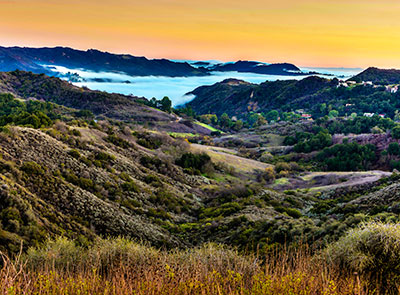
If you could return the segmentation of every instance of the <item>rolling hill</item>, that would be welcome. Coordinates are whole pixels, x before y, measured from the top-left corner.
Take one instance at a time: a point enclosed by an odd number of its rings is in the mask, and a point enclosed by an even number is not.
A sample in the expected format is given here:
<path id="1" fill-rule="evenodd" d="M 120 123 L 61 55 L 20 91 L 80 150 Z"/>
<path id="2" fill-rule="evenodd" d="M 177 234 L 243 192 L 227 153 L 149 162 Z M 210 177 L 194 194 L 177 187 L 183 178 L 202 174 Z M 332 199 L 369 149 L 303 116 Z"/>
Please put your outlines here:
<path id="1" fill-rule="evenodd" d="M 370 81 L 376 84 L 386 85 L 391 84 L 396 84 L 400 83 L 400 70 L 392 69 L 379 69 L 374 67 L 370 67 L 359 74 L 347 80 L 352 81 L 354 81 L 359 83 L 365 81 Z"/>
<path id="2" fill-rule="evenodd" d="M 229 116 L 242 116 L 251 112 L 264 112 L 272 109 L 287 110 L 290 106 L 286 105 L 296 100 L 307 99 L 311 96 L 315 95 L 324 89 L 337 86 L 337 80 L 329 80 L 312 76 L 299 81 L 295 80 L 278 81 L 270 82 L 269 81 L 259 84 L 252 84 L 244 81 L 233 79 L 228 79 L 210 86 L 203 86 L 196 89 L 189 93 L 196 97 L 188 104 L 199 114 L 214 113 L 219 116 L 226 112 Z"/>

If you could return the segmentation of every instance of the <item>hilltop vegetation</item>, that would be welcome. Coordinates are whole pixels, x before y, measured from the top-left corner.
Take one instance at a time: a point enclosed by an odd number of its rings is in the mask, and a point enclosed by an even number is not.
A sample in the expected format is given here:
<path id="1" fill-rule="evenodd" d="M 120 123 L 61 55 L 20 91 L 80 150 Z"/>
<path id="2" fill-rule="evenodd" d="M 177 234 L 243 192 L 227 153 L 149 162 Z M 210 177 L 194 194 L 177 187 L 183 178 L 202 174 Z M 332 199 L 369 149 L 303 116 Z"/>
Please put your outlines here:
<path id="1" fill-rule="evenodd" d="M 261 114 L 265 119 L 270 111 L 278 111 L 280 118 L 295 119 L 299 117 L 297 109 L 309 114 L 315 119 L 326 116 L 349 116 L 353 113 L 359 115 L 366 113 L 383 114 L 390 118 L 394 118 L 396 109 L 400 108 L 399 102 L 400 92 L 390 93 L 385 87 L 378 85 L 360 85 L 342 86 L 336 78 L 331 80 L 312 76 L 299 81 L 293 80 L 266 82 L 259 84 L 253 84 L 238 80 L 228 80 L 209 86 L 202 86 L 191 92 L 196 97 L 188 104 L 197 115 L 215 114 L 219 117 L 225 113 L 230 117 L 235 116 L 239 119 L 247 121 L 255 114 Z"/>
<path id="2" fill-rule="evenodd" d="M 380 69 L 372 67 L 371 67 L 357 75 L 349 79 L 351 81 L 359 82 L 366 81 L 370 81 L 374 83 L 375 84 L 385 85 L 392 84 L 396 84 L 400 83 L 400 70 L 390 69 Z"/>

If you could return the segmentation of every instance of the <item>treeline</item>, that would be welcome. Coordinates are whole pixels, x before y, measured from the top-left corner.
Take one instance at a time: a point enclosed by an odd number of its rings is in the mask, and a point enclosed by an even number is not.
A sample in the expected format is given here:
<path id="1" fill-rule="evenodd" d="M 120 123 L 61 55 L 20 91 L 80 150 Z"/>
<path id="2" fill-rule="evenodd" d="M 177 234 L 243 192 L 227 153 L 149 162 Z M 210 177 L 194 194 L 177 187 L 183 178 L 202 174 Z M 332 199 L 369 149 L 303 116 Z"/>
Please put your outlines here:
<path id="1" fill-rule="evenodd" d="M 339 116 L 345 116 L 354 113 L 361 116 L 364 113 L 371 113 L 384 114 L 390 118 L 394 118 L 396 110 L 400 108 L 400 93 L 391 93 L 387 92 L 385 87 L 381 86 L 357 85 L 358 86 L 342 87 L 332 87 L 311 97 L 310 96 L 308 101 L 299 101 L 304 108 L 309 108 L 310 112 L 314 118 L 319 118 L 328 115 L 331 110 L 336 110 Z M 297 107 L 296 102 L 292 107 Z M 304 106 L 308 103 L 308 107 Z"/>
<path id="2" fill-rule="evenodd" d="M 272 110 L 266 113 L 261 113 L 251 112 L 240 117 L 239 118 L 235 116 L 230 117 L 227 113 L 223 113 L 222 115 L 218 116 L 215 114 L 207 114 L 197 115 L 190 105 L 186 105 L 175 110 L 174 111 L 178 113 L 184 114 L 189 117 L 196 119 L 201 122 L 215 127 L 220 129 L 227 130 L 238 131 L 244 128 L 252 128 L 260 126 L 269 123 L 277 122 L 279 120 L 294 120 L 295 117 L 297 121 L 302 117 L 300 115 L 296 114 L 283 113 L 281 118 L 278 111 Z"/>
<path id="3" fill-rule="evenodd" d="M 329 171 L 350 171 L 369 170 L 376 161 L 378 157 L 376 153 L 376 146 L 371 144 L 363 145 L 355 143 L 351 143 L 345 142 L 345 143 L 332 146 L 324 149 L 318 154 L 316 158 L 320 166 Z"/>
<path id="4" fill-rule="evenodd" d="M 48 102 L 30 101 L 25 102 L 23 101 L 17 100 L 10 94 L 0 94 L 0 126 L 4 126 L 10 124 L 33 127 L 34 128 L 38 128 L 51 126 L 53 124 L 53 120 L 59 118 L 59 115 L 54 112 L 54 105 Z"/>
<path id="5" fill-rule="evenodd" d="M 320 126 L 325 129 L 331 134 L 347 134 L 354 133 L 352 134 L 372 133 L 383 133 L 387 130 L 393 129 L 397 125 L 392 119 L 388 118 L 383 118 L 377 115 L 370 117 L 353 115 L 353 116 L 347 119 L 331 119 L 327 116 L 320 118 L 316 120 L 316 125 Z"/>
<path id="6" fill-rule="evenodd" d="M 314 126 L 314 133 L 308 132 L 297 132 L 295 136 L 287 136 L 284 140 L 284 144 L 289 145 L 294 145 L 294 151 L 300 153 L 308 153 L 314 151 L 320 150 L 331 145 L 332 145 L 332 137 L 327 130 L 322 128 L 318 126 Z"/>
<path id="7" fill-rule="evenodd" d="M 145 104 L 151 107 L 160 109 L 163 111 L 170 113 L 172 110 L 172 101 L 166 96 L 165 96 L 160 100 L 158 100 L 154 97 L 148 101 L 145 101 Z"/>

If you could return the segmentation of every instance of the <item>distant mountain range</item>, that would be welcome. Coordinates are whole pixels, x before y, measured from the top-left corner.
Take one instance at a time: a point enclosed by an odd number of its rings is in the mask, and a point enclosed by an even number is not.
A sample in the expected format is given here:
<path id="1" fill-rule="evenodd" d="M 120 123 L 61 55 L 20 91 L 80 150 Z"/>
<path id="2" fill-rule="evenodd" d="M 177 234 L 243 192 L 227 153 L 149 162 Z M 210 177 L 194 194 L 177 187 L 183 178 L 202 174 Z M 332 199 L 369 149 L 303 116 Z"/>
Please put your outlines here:
<path id="1" fill-rule="evenodd" d="M 51 66 L 62 66 L 71 69 L 84 69 L 89 71 L 102 72 L 116 72 L 125 73 L 132 76 L 160 76 L 177 77 L 200 76 L 210 75 L 213 72 L 221 72 L 232 71 L 274 75 L 306 75 L 310 73 L 303 72 L 295 65 L 286 63 L 276 64 L 268 64 L 252 61 L 238 61 L 234 63 L 227 63 L 211 64 L 201 61 L 191 64 L 187 62 L 172 61 L 165 59 L 148 59 L 144 57 L 138 57 L 126 54 L 113 54 L 92 49 L 85 51 L 77 50 L 65 47 L 45 48 L 9 47 L 0 47 L 0 71 L 12 71 L 17 70 L 30 71 L 38 74 L 42 73 L 51 75 L 55 75 L 55 72 L 51 70 Z"/>
<path id="2" fill-rule="evenodd" d="M 92 49 L 85 51 L 62 47 L 48 48 L 40 48 L 0 47 L 0 71 L 10 71 L 17 70 L 31 71 L 35 73 L 52 73 L 47 65 L 56 65 L 74 69 L 83 68 L 90 71 L 121 72 L 135 76 L 146 76 L 150 75 L 161 76 L 196 76 L 207 75 L 208 71 L 204 69 L 192 67 L 188 63 L 180 62 L 174 62 L 164 59 L 156 59 L 150 60 L 144 57 L 136 57 L 131 55 L 119 54 L 113 54 Z"/>

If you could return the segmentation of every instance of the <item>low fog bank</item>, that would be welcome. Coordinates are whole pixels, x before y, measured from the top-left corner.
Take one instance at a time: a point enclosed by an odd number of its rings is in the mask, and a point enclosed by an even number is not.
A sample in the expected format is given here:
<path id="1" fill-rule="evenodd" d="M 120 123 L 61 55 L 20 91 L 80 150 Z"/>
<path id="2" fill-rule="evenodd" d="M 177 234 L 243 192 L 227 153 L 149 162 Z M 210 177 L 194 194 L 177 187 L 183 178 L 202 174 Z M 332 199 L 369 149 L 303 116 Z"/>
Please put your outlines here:
<path id="1" fill-rule="evenodd" d="M 194 98 L 192 95 L 184 95 L 200 86 L 207 85 L 211 85 L 229 78 L 234 78 L 244 80 L 251 83 L 260 83 L 268 81 L 295 79 L 300 80 L 306 76 L 286 76 L 266 75 L 250 73 L 228 72 L 214 72 L 211 76 L 193 77 L 179 77 L 147 76 L 143 77 L 133 76 L 121 73 L 107 72 L 93 72 L 82 69 L 70 69 L 59 66 L 48 66 L 54 73 L 64 79 L 71 81 L 74 85 L 87 87 L 91 89 L 109 92 L 119 93 L 127 95 L 132 94 L 136 96 L 150 98 L 154 97 L 160 99 L 166 95 L 172 100 L 174 106 L 180 105 L 188 102 Z M 353 76 L 361 71 L 357 69 L 321 69 L 320 72 L 333 75 L 341 78 Z M 318 69 L 314 68 L 312 70 L 318 72 Z"/>

